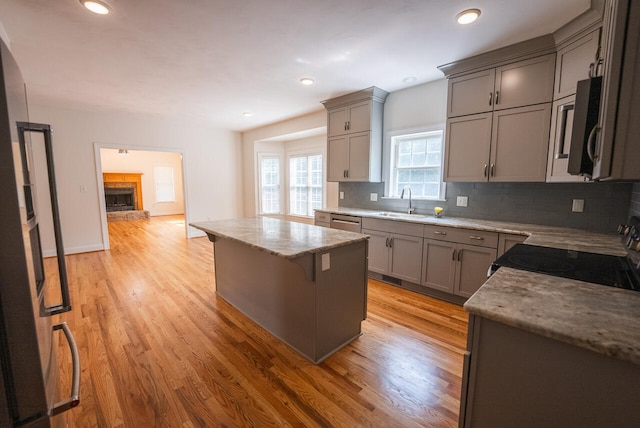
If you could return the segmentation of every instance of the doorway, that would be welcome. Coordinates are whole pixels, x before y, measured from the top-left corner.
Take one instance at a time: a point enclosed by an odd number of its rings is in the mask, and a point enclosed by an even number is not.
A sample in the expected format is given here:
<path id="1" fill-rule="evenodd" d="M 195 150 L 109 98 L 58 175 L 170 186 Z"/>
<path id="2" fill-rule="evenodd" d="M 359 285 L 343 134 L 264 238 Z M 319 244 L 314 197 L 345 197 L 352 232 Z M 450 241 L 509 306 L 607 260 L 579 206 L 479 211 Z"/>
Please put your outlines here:
<path id="1" fill-rule="evenodd" d="M 185 155 L 182 149 L 161 149 L 133 146 L 118 146 L 94 143 L 102 228 L 103 246 L 105 250 L 110 249 L 108 221 L 121 221 L 167 215 L 183 215 L 185 236 L 189 239 L 188 220 L 187 187 L 184 173 L 185 169 Z M 123 193 L 125 192 L 133 194 L 131 205 L 121 206 L 119 197 L 114 209 L 113 193 Z"/>

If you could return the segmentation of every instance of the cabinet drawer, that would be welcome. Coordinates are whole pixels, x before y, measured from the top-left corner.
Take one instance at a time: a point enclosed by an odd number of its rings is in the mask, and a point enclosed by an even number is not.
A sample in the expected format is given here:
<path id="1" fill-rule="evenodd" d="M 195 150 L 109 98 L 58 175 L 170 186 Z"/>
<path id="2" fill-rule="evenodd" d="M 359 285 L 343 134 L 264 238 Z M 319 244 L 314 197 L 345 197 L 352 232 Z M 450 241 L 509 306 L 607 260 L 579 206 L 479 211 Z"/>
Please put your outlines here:
<path id="1" fill-rule="evenodd" d="M 497 248 L 498 244 L 498 233 L 469 229 L 424 225 L 424 237 L 426 238 L 465 244 L 487 247 L 493 248 Z"/>
<path id="2" fill-rule="evenodd" d="M 411 236 L 422 237 L 423 231 L 423 226 L 422 224 L 391 220 L 374 219 L 364 217 L 362 225 L 362 229 L 369 229 Z"/>
<path id="3" fill-rule="evenodd" d="M 315 221 L 318 222 L 323 222 L 330 223 L 330 213 L 324 212 L 315 211 L 314 216 Z"/>

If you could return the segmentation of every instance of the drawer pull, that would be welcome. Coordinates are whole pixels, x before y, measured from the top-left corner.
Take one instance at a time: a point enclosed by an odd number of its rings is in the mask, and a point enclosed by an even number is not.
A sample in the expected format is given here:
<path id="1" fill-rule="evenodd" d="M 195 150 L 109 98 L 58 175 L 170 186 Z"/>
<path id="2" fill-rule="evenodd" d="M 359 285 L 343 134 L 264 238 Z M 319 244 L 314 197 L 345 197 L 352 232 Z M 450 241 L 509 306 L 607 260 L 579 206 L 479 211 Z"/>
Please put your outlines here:
<path id="1" fill-rule="evenodd" d="M 472 235 L 468 237 L 471 239 L 476 240 L 484 240 L 484 237 L 480 236 L 476 236 Z"/>
<path id="2" fill-rule="evenodd" d="M 434 234 L 439 235 L 445 236 L 447 234 L 446 232 L 434 231 Z"/>

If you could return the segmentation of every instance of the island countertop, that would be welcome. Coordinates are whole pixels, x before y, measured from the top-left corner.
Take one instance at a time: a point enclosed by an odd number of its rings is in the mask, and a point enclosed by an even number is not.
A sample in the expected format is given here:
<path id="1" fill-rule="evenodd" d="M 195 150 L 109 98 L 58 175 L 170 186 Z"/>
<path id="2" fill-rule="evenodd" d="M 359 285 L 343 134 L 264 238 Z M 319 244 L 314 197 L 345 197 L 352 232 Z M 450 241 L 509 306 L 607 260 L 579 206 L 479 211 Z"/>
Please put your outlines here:
<path id="1" fill-rule="evenodd" d="M 190 226 L 200 229 L 209 235 L 225 238 L 237 241 L 266 252 L 287 259 L 294 259 L 307 254 L 320 252 L 368 239 L 367 235 L 351 232 L 332 229 L 297 222 L 293 222 L 267 217 L 254 217 L 191 223 Z"/>

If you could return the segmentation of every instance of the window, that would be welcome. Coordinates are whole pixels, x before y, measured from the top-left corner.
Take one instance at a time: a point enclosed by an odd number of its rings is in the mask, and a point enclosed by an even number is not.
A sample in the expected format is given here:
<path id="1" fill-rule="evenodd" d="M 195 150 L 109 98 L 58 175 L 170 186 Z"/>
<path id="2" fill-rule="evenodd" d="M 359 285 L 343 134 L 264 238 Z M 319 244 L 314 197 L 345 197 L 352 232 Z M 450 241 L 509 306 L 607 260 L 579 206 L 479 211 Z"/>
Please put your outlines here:
<path id="1" fill-rule="evenodd" d="M 156 165 L 153 167 L 154 175 L 155 203 L 161 203 L 174 202 L 176 201 L 174 183 L 174 171 L 173 167 L 169 166 Z"/>
<path id="2" fill-rule="evenodd" d="M 307 154 L 303 155 L 292 155 L 289 159 L 289 215 L 314 216 L 314 210 L 322 208 L 323 202 L 323 159 L 322 154 Z"/>
<path id="3" fill-rule="evenodd" d="M 443 146 L 443 130 L 398 135 L 391 137 L 391 160 L 389 197 L 399 197 L 404 187 L 409 186 L 413 197 L 428 199 L 441 199 L 444 195 L 444 184 L 442 180 Z"/>
<path id="4" fill-rule="evenodd" d="M 260 214 L 277 214 L 281 213 L 280 190 L 280 157 L 276 155 L 259 155 L 260 183 Z"/>

